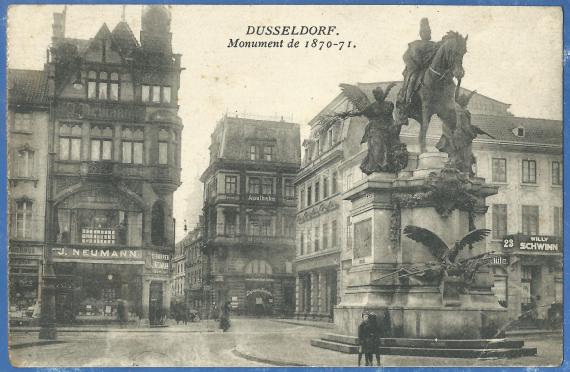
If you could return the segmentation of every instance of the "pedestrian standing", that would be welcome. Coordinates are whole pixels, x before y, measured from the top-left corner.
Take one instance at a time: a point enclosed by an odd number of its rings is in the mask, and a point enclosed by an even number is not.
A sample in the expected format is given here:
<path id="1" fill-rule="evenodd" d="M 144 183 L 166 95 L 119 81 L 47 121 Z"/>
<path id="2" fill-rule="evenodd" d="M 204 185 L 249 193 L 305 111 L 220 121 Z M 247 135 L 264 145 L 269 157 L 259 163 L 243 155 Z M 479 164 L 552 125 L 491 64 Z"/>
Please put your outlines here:
<path id="1" fill-rule="evenodd" d="M 373 341 L 373 349 L 375 357 L 377 362 L 377 366 L 380 366 L 380 337 L 382 333 L 382 329 L 375 313 L 370 313 L 368 321 L 370 325 L 373 330 L 373 336 L 370 337 Z M 371 359 L 371 366 L 372 364 L 372 357 Z"/>
<path id="2" fill-rule="evenodd" d="M 231 308 L 231 303 L 232 302 L 228 301 L 222 306 L 221 312 L 220 323 L 220 327 L 223 331 L 224 332 L 228 330 L 230 326 L 230 319 L 229 321 Z"/>
<path id="3" fill-rule="evenodd" d="M 361 314 L 362 320 L 358 328 L 358 343 L 359 347 L 358 354 L 358 366 L 361 366 L 362 357 L 363 353 L 365 357 L 365 366 L 370 366 L 371 364 L 372 356 L 370 352 L 370 344 L 369 346 L 370 337 L 369 311 L 363 311 L 362 316 Z"/>

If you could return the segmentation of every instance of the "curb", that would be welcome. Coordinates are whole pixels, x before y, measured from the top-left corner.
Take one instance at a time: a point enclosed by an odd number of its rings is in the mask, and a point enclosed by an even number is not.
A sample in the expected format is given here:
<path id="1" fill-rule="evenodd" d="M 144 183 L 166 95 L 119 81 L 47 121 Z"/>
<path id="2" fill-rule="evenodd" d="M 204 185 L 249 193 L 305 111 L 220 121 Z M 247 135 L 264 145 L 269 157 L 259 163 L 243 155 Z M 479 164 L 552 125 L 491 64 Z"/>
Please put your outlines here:
<path id="1" fill-rule="evenodd" d="M 55 344 L 65 343 L 67 341 L 51 340 L 48 340 L 44 341 L 40 341 L 21 343 L 9 345 L 9 349 L 13 350 L 18 349 L 29 347 L 40 346 Z"/>
<path id="2" fill-rule="evenodd" d="M 299 321 L 289 320 L 285 320 L 273 319 L 270 321 L 281 323 L 282 323 L 305 326 L 324 329 L 334 329 L 334 323 L 325 322 L 321 322 L 324 323 L 321 325 L 317 323 L 319 322 L 311 323 L 304 323 Z"/>
<path id="3" fill-rule="evenodd" d="M 216 330 L 167 330 L 163 328 L 148 328 L 126 329 L 117 328 L 101 329 L 78 328 L 76 329 L 57 329 L 57 333 L 101 333 L 114 332 L 145 333 L 154 333 L 158 332 L 169 333 L 214 333 Z M 12 328 L 9 332 L 38 332 L 40 328 L 36 329 L 24 329 Z"/>
<path id="4" fill-rule="evenodd" d="M 309 365 L 295 362 L 280 361 L 263 358 L 255 356 L 241 352 L 235 348 L 232 351 L 233 354 L 239 357 L 247 360 L 252 361 L 268 364 L 275 366 L 294 367 L 309 367 Z"/>
<path id="5" fill-rule="evenodd" d="M 508 337 L 526 336 L 539 335 L 559 334 L 562 335 L 562 330 L 516 330 L 512 331 L 508 331 L 504 334 Z"/>

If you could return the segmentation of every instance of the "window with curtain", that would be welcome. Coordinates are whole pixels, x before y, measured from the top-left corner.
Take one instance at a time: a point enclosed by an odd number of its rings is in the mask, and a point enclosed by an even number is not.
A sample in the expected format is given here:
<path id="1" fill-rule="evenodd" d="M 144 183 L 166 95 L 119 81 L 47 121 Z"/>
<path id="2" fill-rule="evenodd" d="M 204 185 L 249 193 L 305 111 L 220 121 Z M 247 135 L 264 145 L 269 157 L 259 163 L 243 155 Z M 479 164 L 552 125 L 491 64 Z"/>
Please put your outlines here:
<path id="1" fill-rule="evenodd" d="M 82 129 L 81 124 L 61 124 L 59 130 L 59 140 L 60 144 L 59 159 L 62 160 L 68 160 L 77 161 L 81 160 L 81 147 L 82 141 L 81 137 L 82 133 Z"/>
<path id="2" fill-rule="evenodd" d="M 267 146 L 263 146 L 263 160 L 267 161 L 271 161 L 273 157 L 273 146 L 269 146 L 265 145 Z"/>
<path id="3" fill-rule="evenodd" d="M 562 236 L 562 220 L 563 216 L 562 215 L 562 208 L 560 207 L 553 207 L 553 234 L 557 236 Z"/>
<path id="4" fill-rule="evenodd" d="M 262 194 L 265 195 L 273 195 L 273 178 L 269 177 L 263 177 L 262 180 Z"/>
<path id="5" fill-rule="evenodd" d="M 523 205 L 522 208 L 522 234 L 529 235 L 535 235 L 539 234 L 539 206 L 533 206 Z"/>
<path id="6" fill-rule="evenodd" d="M 261 181 L 259 177 L 249 177 L 248 182 L 248 193 L 251 194 L 260 194 L 261 188 Z"/>
<path id="7" fill-rule="evenodd" d="M 91 70 L 87 74 L 87 98 L 92 99 L 116 101 L 120 100 L 120 78 L 118 73 L 116 72 L 99 71 L 99 72 Z"/>
<path id="8" fill-rule="evenodd" d="M 534 160 L 523 160 L 522 163 L 522 183 L 529 183 L 534 184 L 537 182 L 536 179 L 536 161 Z"/>
<path id="9" fill-rule="evenodd" d="M 169 130 L 165 129 L 160 129 L 158 139 L 159 140 L 158 145 L 158 151 L 159 149 L 158 158 L 158 163 L 162 165 L 168 164 L 169 143 L 171 139 L 171 134 Z"/>
<path id="10" fill-rule="evenodd" d="M 507 204 L 493 204 L 492 209 L 492 223 L 493 221 L 492 235 L 494 239 L 502 239 L 507 233 Z"/>
<path id="11" fill-rule="evenodd" d="M 97 126 L 92 126 L 90 135 L 91 143 L 91 152 L 90 157 L 91 161 L 101 161 L 112 160 L 113 134 L 113 130 L 111 127 Z"/>
<path id="12" fill-rule="evenodd" d="M 142 128 L 132 127 L 122 127 L 122 163 L 139 164 L 143 164 L 144 133 Z"/>
<path id="13" fill-rule="evenodd" d="M 507 170 L 506 159 L 502 158 L 493 158 L 492 161 L 492 181 L 495 182 L 507 182 Z"/>
<path id="14" fill-rule="evenodd" d="M 331 247 L 337 247 L 338 241 L 338 231 L 337 222 L 336 220 L 332 220 L 331 225 Z"/>
<path id="15" fill-rule="evenodd" d="M 237 176 L 233 176 L 227 175 L 225 177 L 225 194 L 233 195 L 237 194 Z"/>
<path id="16" fill-rule="evenodd" d="M 288 199 L 294 199 L 295 195 L 295 190 L 293 182 L 294 181 L 290 178 L 285 178 L 284 181 L 284 197 Z"/>
<path id="17" fill-rule="evenodd" d="M 29 149 L 25 149 L 17 151 L 16 156 L 15 167 L 16 165 L 15 171 L 15 176 L 20 177 L 28 178 L 33 176 L 34 166 L 34 151 Z"/>
<path id="18" fill-rule="evenodd" d="M 22 239 L 32 239 L 33 217 L 33 204 L 31 200 L 16 200 L 16 237 Z"/>
<path id="19" fill-rule="evenodd" d="M 552 164 L 552 185 L 561 185 L 562 183 L 562 170 L 561 163 L 557 161 L 553 161 Z"/>

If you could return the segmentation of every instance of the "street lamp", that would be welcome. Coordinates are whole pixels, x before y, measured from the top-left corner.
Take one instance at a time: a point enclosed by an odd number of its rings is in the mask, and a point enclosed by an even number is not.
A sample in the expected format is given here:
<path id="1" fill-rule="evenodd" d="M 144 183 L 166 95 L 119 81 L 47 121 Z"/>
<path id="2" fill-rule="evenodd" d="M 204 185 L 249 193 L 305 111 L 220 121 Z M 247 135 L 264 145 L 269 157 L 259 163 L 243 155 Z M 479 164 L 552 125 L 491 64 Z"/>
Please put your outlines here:
<path id="1" fill-rule="evenodd" d="M 44 250 L 44 268 L 42 278 L 42 290 L 39 339 L 56 340 L 57 336 L 55 317 L 55 272 L 53 267 L 52 248 L 48 243 Z"/>
<path id="2" fill-rule="evenodd" d="M 45 242 L 43 254 L 43 267 L 41 279 L 41 287 L 42 291 L 41 296 L 41 306 L 39 339 L 53 340 L 57 339 L 56 322 L 55 297 L 55 284 L 56 280 L 52 253 L 54 238 L 53 234 L 47 232 L 52 230 L 53 201 L 51 199 L 53 185 L 51 181 L 51 171 L 53 166 L 55 153 L 54 150 L 54 122 L 52 118 L 53 106 L 53 101 L 51 101 L 49 106 L 50 116 L 50 124 L 49 128 L 51 132 L 48 138 L 48 160 L 46 176 L 46 193 L 48 200 L 44 222 L 44 240 Z"/>

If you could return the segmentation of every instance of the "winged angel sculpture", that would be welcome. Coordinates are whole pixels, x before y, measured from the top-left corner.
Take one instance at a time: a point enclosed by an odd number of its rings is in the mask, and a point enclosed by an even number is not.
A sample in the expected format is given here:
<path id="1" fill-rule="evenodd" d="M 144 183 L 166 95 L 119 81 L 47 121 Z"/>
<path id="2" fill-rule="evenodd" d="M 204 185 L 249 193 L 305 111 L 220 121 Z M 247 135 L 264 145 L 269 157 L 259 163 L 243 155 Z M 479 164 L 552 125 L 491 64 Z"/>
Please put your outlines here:
<path id="1" fill-rule="evenodd" d="M 489 263 L 489 256 L 495 252 L 487 252 L 470 258 L 459 260 L 457 258 L 459 253 L 464 247 L 478 242 L 484 239 L 490 234 L 491 230 L 487 229 L 476 229 L 468 233 L 451 247 L 435 233 L 427 229 L 412 225 L 408 225 L 404 228 L 403 232 L 407 237 L 426 246 L 430 251 L 438 260 L 437 262 L 429 262 L 423 265 L 421 269 L 417 266 L 412 270 L 407 270 L 412 275 L 426 279 L 437 279 L 440 281 L 446 277 L 462 277 L 463 283 L 468 285 L 472 283 L 479 267 Z"/>
<path id="2" fill-rule="evenodd" d="M 320 121 L 321 127 L 325 130 L 337 121 L 359 116 L 365 117 L 368 121 L 361 143 L 367 142 L 368 146 L 368 154 L 361 164 L 360 168 L 366 174 L 377 172 L 396 172 L 406 167 L 408 158 L 405 144 L 401 144 L 399 138 L 401 125 L 395 123 L 393 117 L 394 103 L 385 100 L 395 83 L 387 85 L 385 92 L 381 87 L 377 87 L 372 91 L 376 102 L 371 102 L 367 96 L 358 86 L 347 84 L 341 84 L 340 87 L 344 94 L 354 106 L 353 110 L 321 116 Z"/>

